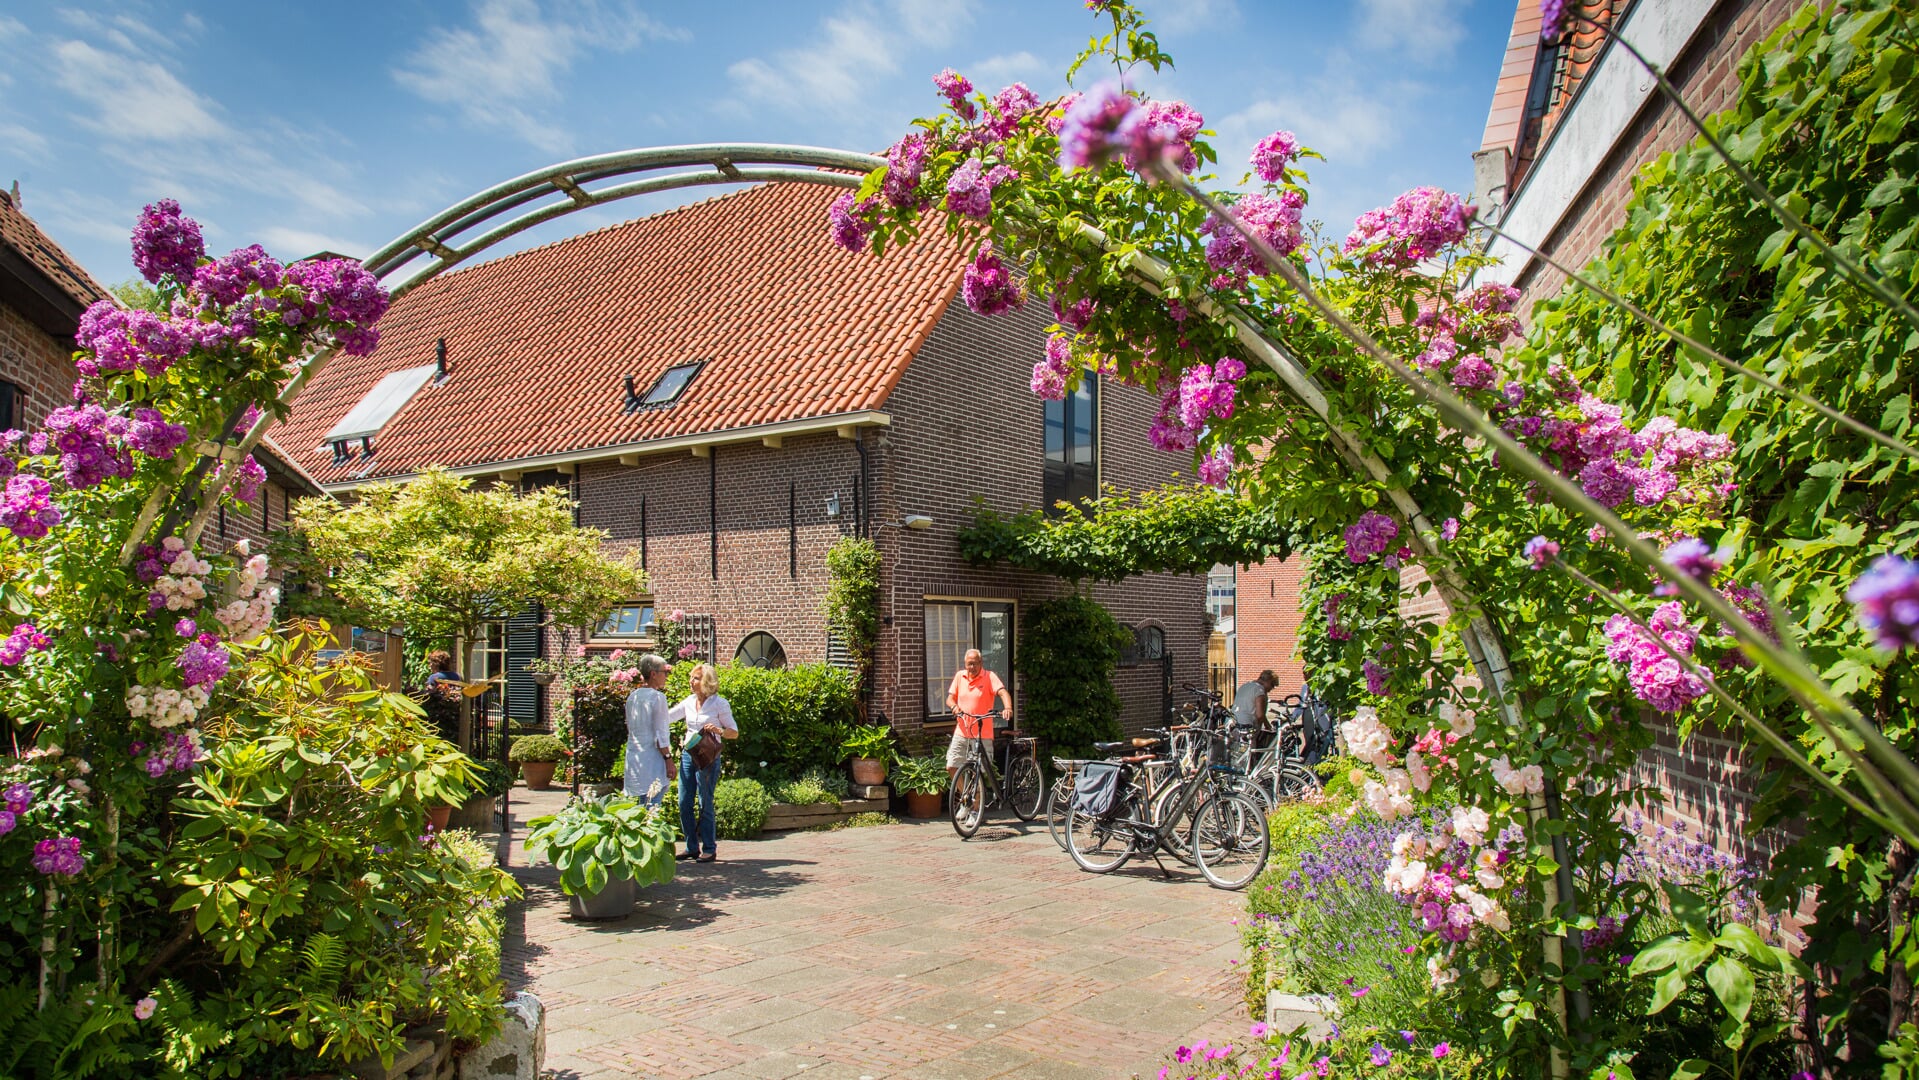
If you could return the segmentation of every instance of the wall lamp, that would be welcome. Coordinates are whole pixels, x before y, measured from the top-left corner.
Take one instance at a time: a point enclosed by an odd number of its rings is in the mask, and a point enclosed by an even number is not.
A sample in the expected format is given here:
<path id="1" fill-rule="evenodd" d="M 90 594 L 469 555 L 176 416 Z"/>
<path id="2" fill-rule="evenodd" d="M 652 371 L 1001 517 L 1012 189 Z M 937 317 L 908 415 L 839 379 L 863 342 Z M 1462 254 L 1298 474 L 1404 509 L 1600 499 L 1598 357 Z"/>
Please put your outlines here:
<path id="1" fill-rule="evenodd" d="M 921 514 L 907 514 L 898 522 L 883 522 L 878 525 L 877 529 L 894 528 L 901 528 L 918 531 L 930 529 L 934 523 L 934 519 L 930 516 Z"/>

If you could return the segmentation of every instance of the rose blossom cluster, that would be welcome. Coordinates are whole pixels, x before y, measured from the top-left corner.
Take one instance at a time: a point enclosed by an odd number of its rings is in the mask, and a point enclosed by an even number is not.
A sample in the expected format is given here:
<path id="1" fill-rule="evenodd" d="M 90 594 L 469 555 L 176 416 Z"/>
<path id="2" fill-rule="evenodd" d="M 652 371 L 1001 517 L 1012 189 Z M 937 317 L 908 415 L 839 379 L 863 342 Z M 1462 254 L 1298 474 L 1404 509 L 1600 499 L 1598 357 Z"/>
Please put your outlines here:
<path id="1" fill-rule="evenodd" d="M 1623 613 L 1609 618 L 1603 629 L 1608 640 L 1606 651 L 1609 660 L 1627 666 L 1629 682 L 1636 696 L 1660 712 L 1676 712 L 1707 692 L 1707 686 Z M 1678 601 L 1668 601 L 1657 608 L 1645 625 L 1680 657 L 1692 657 L 1698 634 L 1686 618 Z"/>
<path id="2" fill-rule="evenodd" d="M 1873 634 L 1881 647 L 1894 651 L 1919 644 L 1919 564 L 1897 555 L 1879 556 L 1848 590 L 1847 597 L 1855 606 L 1860 625 Z"/>
<path id="3" fill-rule="evenodd" d="M 157 729 L 165 729 L 191 724 L 210 700 L 211 688 L 207 685 L 194 686 L 183 690 L 166 687 L 149 687 L 136 684 L 129 686 L 124 699 L 131 717 L 148 720 L 149 725 Z"/>
<path id="4" fill-rule="evenodd" d="M 1302 244 L 1301 215 L 1306 200 L 1302 193 L 1289 189 L 1276 196 L 1253 194 L 1242 197 L 1232 207 L 1233 215 L 1240 223 L 1282 256 L 1290 255 Z M 1206 262 L 1221 275 L 1213 281 L 1216 288 L 1243 285 L 1248 276 L 1270 274 L 1273 269 L 1234 223 L 1215 214 L 1209 216 L 1200 229 L 1201 235 L 1211 237 L 1205 249 Z"/>
<path id="5" fill-rule="evenodd" d="M 1357 254 L 1362 262 L 1378 268 L 1405 269 L 1424 261 L 1466 238 L 1475 209 L 1459 196 L 1434 187 L 1418 187 L 1399 196 L 1390 205 L 1362 213 L 1341 249 L 1347 254 Z"/>
<path id="6" fill-rule="evenodd" d="M 239 571 L 227 578 L 226 587 L 232 599 L 215 610 L 214 614 L 232 641 L 243 643 L 255 640 L 269 628 L 280 597 L 278 587 L 267 583 L 268 560 L 265 554 L 255 554 L 248 558 Z"/>
<path id="7" fill-rule="evenodd" d="M 1251 156 L 1250 162 L 1256 174 L 1266 183 L 1278 183 L 1283 181 L 1286 169 L 1297 159 L 1301 148 L 1296 136 L 1292 132 L 1281 130 L 1268 135 L 1257 144 Z"/>
<path id="8" fill-rule="evenodd" d="M 212 573 L 212 564 L 188 551 L 184 539 L 177 537 L 166 537 L 151 559 L 143 561 L 136 566 L 136 572 L 142 572 L 157 564 L 164 568 L 154 580 L 149 597 L 150 610 L 181 611 L 191 609 L 207 596 L 205 578 Z"/>
<path id="9" fill-rule="evenodd" d="M 949 212 L 981 221 L 989 220 L 991 214 L 993 193 L 996 188 L 1017 176 L 1015 170 L 1003 164 L 987 168 L 978 158 L 969 158 L 949 175 L 946 190 L 945 207 Z"/>
<path id="10" fill-rule="evenodd" d="M 1510 795 L 1517 797 L 1542 794 L 1544 789 L 1543 769 L 1540 765 L 1534 764 L 1515 769 L 1504 755 L 1490 760 L 1487 764 L 1488 769 L 1497 784 Z"/>
<path id="11" fill-rule="evenodd" d="M 972 121 L 978 113 L 976 107 L 970 98 L 974 88 L 970 81 L 952 69 L 946 68 L 934 76 L 932 80 L 939 93 L 944 97 L 955 113 L 968 122 Z"/>
<path id="12" fill-rule="evenodd" d="M 182 731 L 169 731 L 165 733 L 160 744 L 149 752 L 142 763 L 148 775 L 156 779 L 170 772 L 189 772 L 205 755 L 198 731 L 190 728 Z M 144 744 L 136 743 L 136 753 L 149 750 Z"/>
<path id="13" fill-rule="evenodd" d="M 994 118 L 989 120 L 985 126 L 990 137 L 996 140 L 1005 139 L 1015 131 L 1021 119 L 1042 109 L 1042 103 L 1036 94 L 1023 83 L 1016 82 L 999 91 L 992 100 Z"/>
<path id="14" fill-rule="evenodd" d="M 31 863 L 37 871 L 45 875 L 77 876 L 85 871 L 86 861 L 80 838 L 67 836 L 45 838 L 35 844 Z"/>
<path id="15" fill-rule="evenodd" d="M 16 782 L 7 786 L 0 794 L 0 799 L 4 804 L 4 808 L 0 808 L 0 834 L 11 832 L 17 825 L 19 816 L 24 814 L 31 805 L 34 798 L 33 790 L 25 783 Z"/>
<path id="16" fill-rule="evenodd" d="M 1516 315 L 1511 314 L 1520 293 L 1508 286 L 1494 282 L 1459 294 L 1449 302 L 1443 301 L 1420 313 L 1412 325 L 1421 332 L 1423 350 L 1414 357 L 1415 366 L 1444 374 L 1453 385 L 1466 390 L 1490 390 L 1498 380 L 1498 372 L 1485 355 L 1521 329 Z"/>
<path id="17" fill-rule="evenodd" d="M 962 284 L 962 297 L 968 308 L 980 315 L 991 316 L 1022 308 L 1025 303 L 1024 293 L 1011 271 L 1000 258 L 990 241 L 984 244 L 964 272 Z"/>
<path id="18" fill-rule="evenodd" d="M 1559 393 L 1573 404 L 1567 411 L 1520 416 L 1503 421 L 1503 426 L 1513 435 L 1528 440 L 1564 474 L 1577 478 L 1584 493 L 1612 509 L 1630 500 L 1641 507 L 1711 505 L 1732 490 L 1722 477 L 1733 449 L 1730 437 L 1678 427 L 1669 417 L 1655 417 L 1636 433 L 1624 420 L 1620 409 L 1566 382 Z M 1504 395 L 1510 406 L 1493 411 L 1506 412 L 1525 400 L 1525 388 L 1509 383 Z"/>
<path id="19" fill-rule="evenodd" d="M 1164 162 L 1190 174 L 1198 165 L 1194 143 L 1205 124 L 1202 115 L 1182 102 L 1140 101 L 1110 80 L 1075 98 L 1065 112 L 1058 131 L 1061 166 L 1068 170 L 1098 168 L 1118 157 L 1128 169 L 1146 176 L 1153 163 Z"/>
<path id="20" fill-rule="evenodd" d="M 1230 479 L 1235 463 L 1234 453 L 1230 445 L 1221 445 L 1202 458 L 1197 467 L 1197 477 L 1201 483 L 1223 490 L 1230 486 Z"/>
<path id="21" fill-rule="evenodd" d="M 1329 597 L 1323 601 L 1321 606 L 1326 622 L 1326 632 L 1329 639 L 1339 641 L 1350 640 L 1353 632 L 1339 623 L 1339 606 L 1349 594 L 1342 592 Z"/>
<path id="22" fill-rule="evenodd" d="M 924 203 L 919 190 L 929 152 L 928 137 L 920 132 L 905 135 L 887 151 L 888 170 L 881 186 L 881 195 L 892 206 L 901 209 L 922 208 Z"/>
<path id="23" fill-rule="evenodd" d="M 52 527 L 58 525 L 62 519 L 62 512 L 50 501 L 51 486 L 45 479 L 28 474 L 19 474 L 9 478 L 0 501 L 0 524 L 21 539 L 35 539 L 46 536 Z"/>
<path id="24" fill-rule="evenodd" d="M 1055 334 L 1048 339 L 1043 359 L 1035 364 L 1032 370 L 1030 388 L 1035 395 L 1048 400 L 1064 400 L 1067 384 L 1072 372 L 1071 349 L 1071 335 Z"/>
<path id="25" fill-rule="evenodd" d="M 1344 531 L 1345 551 L 1350 561 L 1356 564 L 1363 563 L 1386 550 L 1398 535 L 1398 526 L 1389 516 L 1369 509 Z"/>
<path id="26" fill-rule="evenodd" d="M 834 244 L 850 252 L 864 251 L 868 239 L 875 226 L 872 211 L 877 208 L 877 199 L 869 199 L 856 203 L 851 192 L 840 195 L 829 207 L 829 233 Z"/>
<path id="27" fill-rule="evenodd" d="M 1247 375 L 1244 361 L 1231 357 L 1223 357 L 1211 364 L 1199 363 L 1186 369 L 1176 384 L 1161 383 L 1161 405 L 1149 430 L 1149 439 L 1156 448 L 1171 452 L 1189 451 L 1197 445 L 1200 432 L 1211 418 L 1230 419 L 1235 410 L 1239 381 Z"/>
<path id="28" fill-rule="evenodd" d="M 16 666 L 24 661 L 29 652 L 44 651 L 50 646 L 50 639 L 32 624 L 23 622 L 16 625 L 5 639 L 0 641 L 0 666 Z"/>
<path id="29" fill-rule="evenodd" d="M 1483 848 L 1485 830 L 1491 825 L 1485 811 L 1475 807 L 1454 807 L 1452 820 L 1433 839 L 1405 832 L 1395 840 L 1393 859 L 1383 876 L 1387 887 L 1417 911 L 1426 930 L 1455 945 L 1467 941 L 1479 925 L 1503 932 L 1511 930 L 1510 919 L 1503 906 L 1480 890 L 1495 891 L 1506 884 L 1499 870 L 1511 857 L 1504 849 Z"/>
<path id="30" fill-rule="evenodd" d="M 1430 788 L 1430 773 L 1423 762 L 1409 757 L 1406 768 L 1398 768 L 1398 759 L 1392 752 L 1394 737 L 1379 719 L 1376 710 L 1369 706 L 1363 706 L 1355 711 L 1354 717 L 1340 725 L 1340 732 L 1350 753 L 1379 770 L 1382 779 L 1365 781 L 1361 794 L 1368 807 L 1383 820 L 1391 821 L 1414 812 L 1412 794 L 1415 789 L 1423 793 Z"/>

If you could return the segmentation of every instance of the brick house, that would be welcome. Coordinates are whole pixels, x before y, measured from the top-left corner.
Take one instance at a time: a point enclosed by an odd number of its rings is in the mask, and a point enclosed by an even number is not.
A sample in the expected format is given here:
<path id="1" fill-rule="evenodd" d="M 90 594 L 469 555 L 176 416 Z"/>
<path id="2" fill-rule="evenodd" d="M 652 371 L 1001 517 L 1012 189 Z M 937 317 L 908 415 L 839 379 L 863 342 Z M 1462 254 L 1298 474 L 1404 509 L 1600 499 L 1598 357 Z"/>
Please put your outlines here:
<path id="1" fill-rule="evenodd" d="M 112 299 L 111 294 L 26 215 L 17 183 L 10 192 L 0 192 L 0 430 L 36 428 L 51 411 L 69 402 L 77 374 L 72 358 L 78 321 L 86 308 L 95 302 Z M 208 539 L 262 541 L 285 526 L 291 499 L 322 493 L 317 483 L 269 442 L 256 451 L 255 457 L 268 471 L 254 513 L 222 510 L 208 531 Z"/>
<path id="2" fill-rule="evenodd" d="M 580 523 L 607 531 L 610 545 L 639 552 L 651 585 L 598 628 L 540 627 L 537 612 L 489 629 L 464 662 L 469 678 L 506 674 L 506 709 L 519 721 L 545 718 L 544 693 L 522 669 L 527 659 L 583 644 L 593 651 L 650 644 L 643 627 L 667 610 L 688 612 L 689 642 L 717 660 L 828 661 L 838 656 L 821 613 L 827 549 L 842 536 L 871 536 L 883 554 L 881 629 L 869 710 L 906 731 L 945 731 L 943 687 L 970 646 L 1019 691 L 1011 660 L 1022 607 L 1068 589 L 1053 577 L 964 564 L 955 537 L 981 506 L 1008 513 L 1094 493 L 1101 484 L 1136 490 L 1169 482 L 1183 460 L 1151 450 L 1146 437 L 1158 401 L 1143 390 L 1106 382 L 1060 404 L 1038 400 L 1027 387 L 1050 318 L 1039 301 L 1017 314 L 983 319 L 957 301 L 964 255 L 941 234 L 878 258 L 842 252 L 828 242 L 824 211 L 837 192 L 805 185 L 758 186 L 439 276 L 394 303 L 374 355 L 337 358 L 316 378 L 274 436 L 336 494 L 439 466 L 484 481 L 568 488 Z M 1090 592 L 1170 665 L 1172 684 L 1205 679 L 1204 578 L 1161 573 Z M 1161 716 L 1166 670 L 1157 660 L 1115 674 L 1129 728 Z"/>
<path id="3" fill-rule="evenodd" d="M 1482 147 L 1475 155 L 1475 202 L 1494 211 L 1503 228 L 1569 266 L 1583 266 L 1620 224 L 1637 169 L 1661 155 L 1690 143 L 1697 135 L 1683 116 L 1660 95 L 1637 63 L 1589 29 L 1551 47 L 1540 44 L 1538 4 L 1521 0 L 1491 105 Z M 1664 70 L 1700 116 L 1728 106 L 1739 88 L 1737 65 L 1745 53 L 1785 21 L 1800 4 L 1783 0 L 1664 0 L 1657 4 L 1629 4 L 1624 0 L 1586 0 L 1581 11 L 1611 25 Z M 1640 760 L 1633 780 L 1662 790 L 1667 816 L 1697 828 L 1724 846 L 1747 847 L 1742 825 L 1755 794 L 1733 740 L 1703 726 L 1682 743 L 1672 725 L 1661 721 L 1657 744 Z M 1501 239 L 1489 248 L 1505 260 L 1490 276 L 1522 288 L 1519 313 L 1560 290 L 1562 275 Z"/>

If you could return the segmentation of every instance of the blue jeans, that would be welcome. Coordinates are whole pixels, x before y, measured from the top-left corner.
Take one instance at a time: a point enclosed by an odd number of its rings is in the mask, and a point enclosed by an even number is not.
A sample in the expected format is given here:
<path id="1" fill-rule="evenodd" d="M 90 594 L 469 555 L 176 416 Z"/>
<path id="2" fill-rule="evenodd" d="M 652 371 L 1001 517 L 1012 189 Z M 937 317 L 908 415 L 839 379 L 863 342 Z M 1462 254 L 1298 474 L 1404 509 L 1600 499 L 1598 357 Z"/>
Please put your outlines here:
<path id="1" fill-rule="evenodd" d="M 678 781 L 681 825 L 688 852 L 694 854 L 716 854 L 715 788 L 720 774 L 721 762 L 718 756 L 706 769 L 696 769 L 690 752 L 682 751 Z M 698 804 L 697 833 L 695 817 L 696 797 Z"/>

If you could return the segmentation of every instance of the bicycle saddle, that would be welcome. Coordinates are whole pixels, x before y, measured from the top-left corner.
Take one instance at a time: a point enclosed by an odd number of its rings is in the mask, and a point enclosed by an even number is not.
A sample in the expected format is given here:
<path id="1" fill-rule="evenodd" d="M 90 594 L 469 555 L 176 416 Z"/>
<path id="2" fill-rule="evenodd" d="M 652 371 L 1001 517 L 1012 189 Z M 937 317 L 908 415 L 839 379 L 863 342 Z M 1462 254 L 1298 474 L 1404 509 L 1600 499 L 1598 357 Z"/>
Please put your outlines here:
<path id="1" fill-rule="evenodd" d="M 1115 741 L 1113 742 L 1096 742 L 1092 744 L 1094 749 L 1101 754 L 1111 754 L 1130 747 L 1127 741 Z"/>
<path id="2" fill-rule="evenodd" d="M 1161 738 L 1151 738 L 1135 737 L 1130 740 L 1131 747 L 1138 749 L 1142 749 L 1155 748 L 1162 744 L 1165 740 Z"/>

